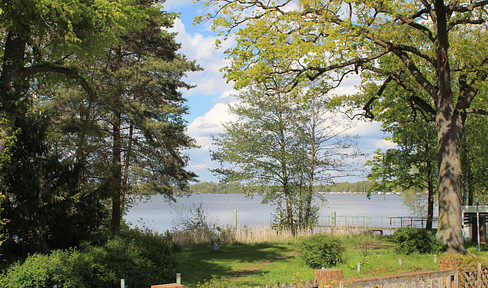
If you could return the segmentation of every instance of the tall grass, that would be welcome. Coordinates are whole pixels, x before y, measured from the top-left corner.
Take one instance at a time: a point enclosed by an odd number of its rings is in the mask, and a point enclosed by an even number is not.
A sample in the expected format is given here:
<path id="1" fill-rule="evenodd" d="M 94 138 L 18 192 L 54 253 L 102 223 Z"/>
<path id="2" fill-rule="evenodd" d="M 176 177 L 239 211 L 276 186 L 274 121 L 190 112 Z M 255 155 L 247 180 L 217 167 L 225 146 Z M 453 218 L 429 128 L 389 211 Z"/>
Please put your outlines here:
<path id="1" fill-rule="evenodd" d="M 195 231 L 180 231 L 176 230 L 171 232 L 170 236 L 173 242 L 180 244 L 196 244 L 208 242 L 215 238 L 220 240 L 221 242 L 232 243 L 238 242 L 239 243 L 250 244 L 268 242 L 273 242 L 278 243 L 289 242 L 297 238 L 308 237 L 314 234 L 312 230 L 305 230 L 297 231 L 295 235 L 289 230 L 275 230 L 265 226 L 258 226 L 254 227 L 243 227 L 236 229 L 227 228 L 223 229 L 203 229 Z"/>

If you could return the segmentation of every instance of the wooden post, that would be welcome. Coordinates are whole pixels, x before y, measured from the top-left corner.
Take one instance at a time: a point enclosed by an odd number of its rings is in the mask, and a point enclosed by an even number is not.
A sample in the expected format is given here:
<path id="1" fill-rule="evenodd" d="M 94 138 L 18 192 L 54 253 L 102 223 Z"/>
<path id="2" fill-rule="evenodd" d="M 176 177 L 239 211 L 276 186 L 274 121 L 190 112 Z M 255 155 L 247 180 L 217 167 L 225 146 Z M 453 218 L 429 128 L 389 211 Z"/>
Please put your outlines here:
<path id="1" fill-rule="evenodd" d="M 477 288 L 481 287 L 481 282 L 482 276 L 481 278 L 482 274 L 481 276 L 482 271 L 481 267 L 481 263 L 477 263 L 477 277 L 476 286 Z"/>
<path id="2" fill-rule="evenodd" d="M 236 230 L 237 228 L 237 209 L 234 209 L 233 212 L 233 229 Z"/>

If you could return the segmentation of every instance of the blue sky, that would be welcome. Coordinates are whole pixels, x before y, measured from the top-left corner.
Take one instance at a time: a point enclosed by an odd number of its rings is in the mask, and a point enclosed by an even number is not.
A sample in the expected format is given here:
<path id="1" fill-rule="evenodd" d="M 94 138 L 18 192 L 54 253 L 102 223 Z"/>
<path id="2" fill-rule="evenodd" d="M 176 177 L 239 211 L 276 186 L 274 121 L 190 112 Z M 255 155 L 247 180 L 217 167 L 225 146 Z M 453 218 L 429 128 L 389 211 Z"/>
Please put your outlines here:
<path id="1" fill-rule="evenodd" d="M 188 122 L 188 134 L 195 139 L 200 147 L 186 152 L 190 157 L 189 169 L 200 176 L 200 181 L 211 181 L 218 182 L 218 178 L 212 175 L 209 170 L 217 165 L 210 160 L 209 151 L 212 147 L 210 135 L 216 135 L 222 131 L 221 124 L 235 118 L 227 112 L 227 104 L 235 99 L 231 98 L 234 92 L 231 84 L 228 84 L 219 70 L 228 63 L 223 52 L 225 45 L 232 45 L 232 42 L 225 43 L 223 49 L 215 49 L 216 34 L 210 30 L 210 23 L 199 25 L 192 25 L 194 18 L 203 13 L 202 6 L 194 6 L 193 0 L 167 0 L 163 6 L 166 11 L 180 13 L 180 18 L 176 20 L 173 31 L 178 33 L 176 39 L 181 45 L 180 53 L 184 55 L 190 60 L 195 60 L 205 70 L 188 74 L 186 81 L 197 87 L 183 92 L 190 110 L 189 115 L 185 118 Z M 378 123 L 359 121 L 349 133 L 360 136 L 359 148 L 368 156 L 364 159 L 358 159 L 357 163 L 361 164 L 371 157 L 372 153 L 379 148 L 386 148 L 393 147 L 391 143 L 381 138 L 385 137 L 380 132 Z M 344 93 L 353 92 L 359 79 L 349 79 L 339 87 L 337 93 Z M 365 172 L 353 177 L 337 179 L 337 182 L 348 181 L 352 182 L 364 180 Z"/>

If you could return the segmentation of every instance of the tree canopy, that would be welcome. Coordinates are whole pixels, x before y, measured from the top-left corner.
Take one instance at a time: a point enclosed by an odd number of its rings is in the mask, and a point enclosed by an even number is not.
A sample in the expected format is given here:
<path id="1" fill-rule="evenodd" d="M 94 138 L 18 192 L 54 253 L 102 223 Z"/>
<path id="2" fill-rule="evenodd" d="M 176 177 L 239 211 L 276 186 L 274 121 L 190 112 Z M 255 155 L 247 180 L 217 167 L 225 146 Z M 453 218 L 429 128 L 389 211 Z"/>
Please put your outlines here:
<path id="1" fill-rule="evenodd" d="M 2 225 L 1 233 L 6 237 L 1 253 L 6 257 L 21 257 L 33 252 L 45 252 L 51 249 L 74 247 L 107 226 L 107 220 L 112 218 L 111 229 L 116 232 L 120 228 L 126 193 L 144 190 L 164 194 L 171 198 L 175 190 L 185 189 L 197 176 L 187 169 L 188 159 L 181 150 L 193 147 L 193 140 L 185 132 L 186 123 L 182 116 L 188 111 L 180 90 L 192 87 L 183 80 L 185 73 L 199 69 L 196 64 L 178 53 L 180 46 L 175 40 L 175 34 L 168 31 L 177 15 L 163 11 L 160 1 L 151 0 L 83 1 L 28 1 L 0 1 L 0 51 L 1 55 L 0 94 L 0 186 L 6 197 L 1 197 Z"/>
<path id="2" fill-rule="evenodd" d="M 364 93 L 353 99 L 352 103 L 363 106 L 365 116 L 372 117 L 371 109 L 375 102 L 392 95 L 383 92 L 383 87 L 397 85 L 406 92 L 404 100 L 434 119 L 437 137 L 439 177 L 439 228 L 437 236 L 448 248 L 448 252 L 465 253 L 461 228 L 460 175 L 460 145 L 466 116 L 471 113 L 486 114 L 484 96 L 478 92 L 487 76 L 488 63 L 487 50 L 486 7 L 488 3 L 480 0 L 464 1 L 423 0 L 395 1 L 280 0 L 271 2 L 255 0 L 203 1 L 209 10 L 209 14 L 201 17 L 196 21 L 213 19 L 214 27 L 221 30 L 223 35 L 233 35 L 238 43 L 227 52 L 232 63 L 225 69 L 227 78 L 235 82 L 237 87 L 244 87 L 252 81 L 261 81 L 274 74 L 287 74 L 290 80 L 287 89 L 292 89 L 305 81 L 339 82 L 350 73 L 361 73 L 365 81 L 381 81 L 384 85 L 374 94 Z M 396 71 L 380 65 L 388 57 L 392 57 L 404 67 Z M 418 97 L 417 91 L 423 91 L 429 98 Z M 277 56 L 280 62 L 269 61 Z"/>

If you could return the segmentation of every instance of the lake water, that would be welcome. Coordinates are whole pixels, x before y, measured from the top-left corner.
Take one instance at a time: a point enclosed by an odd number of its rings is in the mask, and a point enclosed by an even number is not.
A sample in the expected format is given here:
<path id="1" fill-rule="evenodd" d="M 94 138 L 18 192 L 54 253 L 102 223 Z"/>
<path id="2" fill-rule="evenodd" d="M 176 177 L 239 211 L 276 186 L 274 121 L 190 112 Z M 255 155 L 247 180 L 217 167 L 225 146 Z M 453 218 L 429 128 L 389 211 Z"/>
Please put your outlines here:
<path id="1" fill-rule="evenodd" d="M 220 226 L 232 226 L 234 209 L 236 209 L 238 226 L 264 226 L 269 227 L 273 220 L 274 205 L 260 203 L 262 198 L 258 195 L 250 198 L 243 194 L 198 194 L 178 197 L 176 203 L 168 202 L 161 194 L 136 200 L 134 204 L 124 217 L 131 227 L 147 228 L 157 232 L 162 233 L 173 228 L 181 228 L 183 221 L 193 215 L 199 206 L 206 216 L 208 223 Z M 369 200 L 364 193 L 352 193 L 334 194 L 327 193 L 322 194 L 326 201 L 320 205 L 320 213 L 319 224 L 330 224 L 332 214 L 335 210 L 337 225 L 351 224 L 360 225 L 385 226 L 389 216 L 416 216 L 403 204 L 402 195 L 392 194 L 372 194 Z"/>

